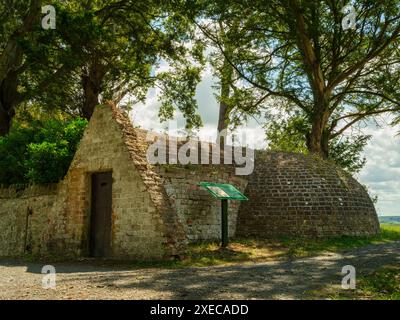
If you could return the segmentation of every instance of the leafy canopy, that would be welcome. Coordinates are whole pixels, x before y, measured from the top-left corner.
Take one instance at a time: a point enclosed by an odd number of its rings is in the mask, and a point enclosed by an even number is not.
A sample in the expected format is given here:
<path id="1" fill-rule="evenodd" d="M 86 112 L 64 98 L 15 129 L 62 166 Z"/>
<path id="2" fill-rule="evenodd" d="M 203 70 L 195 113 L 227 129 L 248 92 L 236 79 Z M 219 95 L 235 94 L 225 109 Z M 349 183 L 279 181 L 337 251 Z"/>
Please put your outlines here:
<path id="1" fill-rule="evenodd" d="M 308 129 L 303 138 L 309 150 L 325 157 L 329 156 L 330 141 L 339 137 L 347 131 L 369 117 L 384 113 L 398 113 L 400 109 L 399 83 L 400 77 L 400 56 L 399 52 L 400 30 L 400 4 L 398 0 L 363 0 L 351 1 L 356 9 L 356 28 L 346 30 L 341 27 L 346 14 L 342 11 L 349 1 L 308 1 L 296 0 L 244 1 L 216 1 L 213 5 L 207 19 L 198 22 L 202 30 L 230 63 L 241 80 L 241 86 L 237 86 L 229 104 L 236 106 L 232 117 L 239 121 L 249 116 L 259 115 L 261 111 L 277 106 L 286 112 L 300 111 L 308 124 Z M 217 23 L 222 16 L 230 33 L 221 35 Z M 226 47 L 235 49 L 225 51 Z"/>
<path id="2" fill-rule="evenodd" d="M 14 184 L 18 185 L 32 183 L 50 183 L 57 182 L 64 177 L 72 160 L 87 123 L 84 119 L 77 118 L 73 120 L 60 120 L 56 119 L 38 120 L 32 122 L 28 125 L 21 123 L 16 123 L 12 128 L 9 134 L 4 137 L 0 137 L 0 184 L 8 186 Z"/>

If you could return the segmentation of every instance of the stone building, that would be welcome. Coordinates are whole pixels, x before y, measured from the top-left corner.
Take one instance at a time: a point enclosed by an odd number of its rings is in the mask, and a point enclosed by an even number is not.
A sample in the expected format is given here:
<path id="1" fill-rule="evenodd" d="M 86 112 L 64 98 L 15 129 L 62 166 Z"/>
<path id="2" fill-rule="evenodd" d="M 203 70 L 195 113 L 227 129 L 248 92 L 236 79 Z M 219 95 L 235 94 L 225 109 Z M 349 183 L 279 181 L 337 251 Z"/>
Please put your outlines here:
<path id="1" fill-rule="evenodd" d="M 147 150 L 150 143 L 146 139 L 146 131 L 133 128 L 128 117 L 120 109 L 110 106 L 99 106 L 93 114 L 66 176 L 59 184 L 51 186 L 33 186 L 20 192 L 12 188 L 0 190 L 0 256 L 27 253 L 69 256 L 100 256 L 127 259 L 158 259 L 183 255 L 188 241 L 215 239 L 219 237 L 220 223 L 220 203 L 197 185 L 203 181 L 232 183 L 243 192 L 247 182 L 244 178 L 236 176 L 233 165 L 150 165 L 147 160 Z M 231 203 L 229 233 L 235 235 L 238 203 Z"/>
<path id="2" fill-rule="evenodd" d="M 303 236 L 369 235 L 379 232 L 379 225 L 373 204 L 364 188 L 348 174 L 324 161 L 296 154 L 256 152 L 254 172 L 248 176 L 236 176 L 234 165 L 151 165 L 147 159 L 147 151 L 150 143 L 146 137 L 147 131 L 133 128 L 128 117 L 120 110 L 111 106 L 98 106 L 95 111 L 81 141 L 67 175 L 57 185 L 33 186 L 23 190 L 12 188 L 0 189 L 0 256 L 31 254 L 69 257 L 90 256 L 123 259 L 161 259 L 184 255 L 187 244 L 192 241 L 220 239 L 220 203 L 197 185 L 202 181 L 231 183 L 248 196 L 249 202 L 231 202 L 229 206 L 229 235 L 266 237 L 286 235 Z"/>
<path id="3" fill-rule="evenodd" d="M 379 221 L 373 203 L 364 187 L 354 179 L 351 175 L 328 162 L 315 157 L 292 153 L 276 152 L 256 152 L 254 173 L 248 177 L 248 183 L 245 193 L 251 201 L 242 203 L 239 213 L 238 220 L 237 235 L 243 237 L 250 236 L 254 237 L 299 236 L 326 237 L 343 235 L 362 236 L 373 235 L 379 233 Z"/>

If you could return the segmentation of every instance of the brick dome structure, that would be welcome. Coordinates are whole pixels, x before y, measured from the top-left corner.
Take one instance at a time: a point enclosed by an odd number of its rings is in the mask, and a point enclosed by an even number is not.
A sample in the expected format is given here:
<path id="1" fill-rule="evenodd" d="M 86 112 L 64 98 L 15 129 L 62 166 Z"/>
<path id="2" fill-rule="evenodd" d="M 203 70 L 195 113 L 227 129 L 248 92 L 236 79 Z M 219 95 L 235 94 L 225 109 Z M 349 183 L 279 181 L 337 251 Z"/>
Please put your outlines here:
<path id="1" fill-rule="evenodd" d="M 364 187 L 346 172 L 327 161 L 322 160 L 315 157 L 299 154 L 280 152 L 260 152 L 256 152 L 254 173 L 249 176 L 249 181 L 245 194 L 249 197 L 249 201 L 242 203 L 238 217 L 237 236 L 273 237 L 278 236 L 302 236 L 315 237 L 349 235 L 373 235 L 379 233 L 379 223 L 373 203 Z"/>

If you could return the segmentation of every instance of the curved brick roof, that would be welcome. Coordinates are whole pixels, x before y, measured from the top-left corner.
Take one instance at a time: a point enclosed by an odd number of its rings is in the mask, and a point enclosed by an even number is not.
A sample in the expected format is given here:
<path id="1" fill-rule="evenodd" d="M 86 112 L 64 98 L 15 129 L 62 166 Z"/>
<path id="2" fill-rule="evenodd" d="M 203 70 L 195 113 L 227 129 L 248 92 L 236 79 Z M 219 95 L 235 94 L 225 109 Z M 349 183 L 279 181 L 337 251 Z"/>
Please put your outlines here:
<path id="1" fill-rule="evenodd" d="M 237 230 L 238 236 L 259 236 L 264 237 L 285 235 L 304 236 L 369 235 L 379 233 L 379 224 L 374 206 L 365 188 L 349 174 L 329 162 L 314 157 L 291 153 L 277 152 L 256 151 L 255 158 L 255 169 L 251 175 L 241 177 L 248 181 L 245 192 L 250 201 L 242 202 L 239 212 Z M 166 245 L 172 254 L 181 252 L 185 245 L 186 235 L 163 185 L 163 178 L 158 165 L 154 166 L 147 162 L 147 150 L 149 143 L 146 139 L 148 131 L 140 129 L 134 129 L 128 116 L 115 106 L 111 106 L 115 119 L 120 126 L 127 146 L 134 164 L 138 168 L 154 204 L 161 214 L 166 229 L 167 239 Z M 233 175 L 234 165 L 223 165 L 218 169 Z M 178 138 L 178 148 L 188 140 Z M 157 136 L 168 136 L 159 134 L 153 134 Z"/>
<path id="2" fill-rule="evenodd" d="M 239 213 L 237 233 L 242 236 L 260 236 L 264 237 L 275 236 L 327 236 L 350 235 L 371 235 L 379 232 L 379 223 L 374 206 L 365 188 L 349 174 L 331 163 L 312 156 L 307 156 L 300 154 L 280 152 L 257 152 L 254 173 L 249 176 L 249 181 L 245 193 L 250 201 L 242 203 Z"/>

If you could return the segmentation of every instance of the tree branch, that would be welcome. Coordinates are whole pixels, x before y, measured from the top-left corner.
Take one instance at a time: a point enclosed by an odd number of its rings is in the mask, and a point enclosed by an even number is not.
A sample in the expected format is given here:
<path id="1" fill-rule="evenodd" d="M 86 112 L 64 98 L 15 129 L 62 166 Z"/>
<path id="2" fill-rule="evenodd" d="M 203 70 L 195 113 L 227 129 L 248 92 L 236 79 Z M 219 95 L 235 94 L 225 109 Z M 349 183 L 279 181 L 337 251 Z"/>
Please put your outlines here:
<path id="1" fill-rule="evenodd" d="M 400 111 L 400 108 L 393 108 L 389 109 L 384 109 L 366 112 L 364 113 L 355 113 L 346 115 L 338 118 L 333 121 L 336 123 L 341 120 L 343 120 L 347 118 L 355 117 L 355 119 L 346 124 L 344 127 L 334 133 L 330 135 L 330 139 L 332 139 L 340 135 L 349 128 L 356 123 L 361 120 L 367 117 L 375 115 L 384 113 Z"/>

